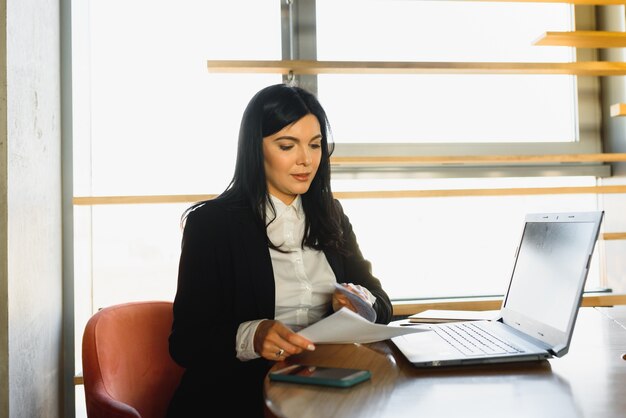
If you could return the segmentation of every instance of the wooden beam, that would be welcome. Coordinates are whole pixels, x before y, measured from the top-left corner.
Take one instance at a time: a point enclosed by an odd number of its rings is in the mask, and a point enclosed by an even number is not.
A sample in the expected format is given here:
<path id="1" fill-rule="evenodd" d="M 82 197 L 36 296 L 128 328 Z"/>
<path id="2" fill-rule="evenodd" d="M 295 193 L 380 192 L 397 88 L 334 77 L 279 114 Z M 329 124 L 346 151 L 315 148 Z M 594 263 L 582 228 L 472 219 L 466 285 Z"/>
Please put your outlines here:
<path id="1" fill-rule="evenodd" d="M 543 74 L 589 76 L 613 76 L 626 75 L 626 63 L 622 62 L 589 61 L 581 62 L 550 63 L 482 62 L 404 62 L 352 61 L 271 60 L 246 61 L 242 60 L 208 60 L 207 67 L 209 72 L 226 73 L 276 73 L 285 75 L 290 73 L 299 74 L 448 74 Z"/>
<path id="2" fill-rule="evenodd" d="M 482 298 L 466 298 L 444 299 L 436 299 L 421 301 L 393 302 L 393 316 L 405 316 L 431 309 L 464 310 L 496 310 L 501 308 L 502 301 L 502 297 L 486 297 Z M 583 295 L 582 306 L 587 307 L 614 306 L 617 305 L 626 305 L 626 294 L 619 294 L 601 293 Z"/>
<path id="3" fill-rule="evenodd" d="M 564 163 L 616 162 L 622 162 L 626 161 L 626 153 L 599 153 L 597 154 L 575 154 L 541 155 L 487 155 L 465 156 L 349 156 L 333 156 L 331 159 L 331 164 L 339 166 L 362 165 L 408 165 L 413 164 L 417 165 L 428 164 L 506 164 Z"/>
<path id="4" fill-rule="evenodd" d="M 626 185 L 613 185 L 609 186 L 554 187 L 485 189 L 451 189 L 429 190 L 397 190 L 365 191 L 352 191 L 334 192 L 335 197 L 341 199 L 378 199 L 407 198 L 456 197 L 514 196 L 525 195 L 591 194 L 621 194 L 626 193 Z M 183 203 L 192 203 L 210 199 L 216 196 L 214 193 L 204 195 L 175 195 L 141 196 L 79 196 L 73 198 L 73 204 L 79 206 L 106 205 L 133 204 L 160 204 Z"/>
<path id="5" fill-rule="evenodd" d="M 611 117 L 615 117 L 626 116 L 626 104 L 624 103 L 617 103 L 610 106 L 610 115 Z"/>
<path id="6" fill-rule="evenodd" d="M 451 197 L 521 196 L 522 195 L 548 195 L 571 194 L 621 194 L 626 193 L 626 185 L 615 185 L 611 186 L 592 186 L 570 187 L 555 187 L 521 188 L 483 189 L 451 189 L 429 190 L 394 190 L 372 191 L 354 191 L 334 192 L 335 197 L 342 199 L 371 199 L 412 198 Z"/>
<path id="7" fill-rule="evenodd" d="M 601 239 L 604 240 L 626 240 L 626 232 L 606 232 L 602 234 L 601 235 Z"/>
<path id="8" fill-rule="evenodd" d="M 561 3 L 579 5 L 619 5 L 626 4 L 626 0 L 460 0 L 463 1 L 472 1 L 495 2 L 511 2 L 534 3 Z"/>
<path id="9" fill-rule="evenodd" d="M 559 32 L 551 32 L 549 31 L 540 36 L 533 44 L 540 46 L 564 46 L 580 48 L 617 48 L 626 47 L 626 32 L 604 31 L 581 31 Z"/>
<path id="10" fill-rule="evenodd" d="M 73 205 L 102 205 L 137 204 L 190 203 L 197 202 L 214 198 L 216 194 L 200 194 L 196 195 L 161 195 L 139 196 L 101 196 L 79 197 L 73 197 Z"/>

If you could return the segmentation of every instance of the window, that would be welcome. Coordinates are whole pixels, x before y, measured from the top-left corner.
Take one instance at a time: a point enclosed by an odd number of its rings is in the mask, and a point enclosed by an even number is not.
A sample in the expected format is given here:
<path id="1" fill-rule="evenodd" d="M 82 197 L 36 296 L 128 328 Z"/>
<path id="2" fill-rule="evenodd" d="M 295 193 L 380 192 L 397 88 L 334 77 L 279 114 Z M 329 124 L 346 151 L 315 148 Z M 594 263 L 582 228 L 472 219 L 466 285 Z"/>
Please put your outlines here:
<path id="1" fill-rule="evenodd" d="M 515 252 L 521 235 L 525 213 L 597 210 L 597 195 L 571 195 L 565 194 L 527 195 L 463 196 L 459 193 L 448 197 L 415 197 L 380 199 L 342 199 L 342 203 L 349 216 L 363 253 L 372 263 L 373 272 L 383 283 L 391 298 L 397 300 L 475 296 L 496 296 L 504 294 L 512 271 Z M 445 192 L 481 189 L 531 188 L 589 186 L 596 185 L 593 177 L 541 177 L 534 178 L 407 179 L 403 181 L 379 179 L 336 181 L 332 187 L 335 193 L 345 190 L 432 190 Z M 601 287 L 599 271 L 600 256 L 597 251 L 593 258 L 593 265 L 587 281 L 587 290 Z"/>
<path id="2" fill-rule="evenodd" d="M 285 3 L 274 0 L 208 1 L 180 0 L 91 0 L 73 3 L 74 151 L 74 196 L 139 196 L 217 194 L 228 185 L 234 166 L 238 126 L 244 108 L 254 91 L 282 80 L 279 74 L 208 74 L 207 59 L 278 60 L 285 57 Z M 300 78 L 316 90 L 330 117 L 337 156 L 525 154 L 599 152 L 596 80 L 591 77 L 520 75 L 325 75 Z M 495 197 L 447 196 L 442 192 L 439 197 L 411 197 L 380 199 L 340 197 L 358 235 L 361 248 L 393 299 L 503 294 L 525 212 L 591 210 L 599 207 L 596 194 L 505 194 Z M 300 54 L 314 53 L 319 60 L 424 61 L 571 61 L 576 57 L 570 48 L 529 47 L 527 41 L 548 30 L 568 30 L 573 27 L 572 6 L 560 4 L 424 1 L 380 1 L 316 0 L 294 15 L 303 29 L 295 34 Z M 191 202 L 173 203 L 80 204 L 75 207 L 75 241 L 76 353 L 80 353 L 83 325 L 98 308 L 131 300 L 173 299 L 181 237 L 180 216 Z M 583 164 L 574 166 L 404 167 L 336 167 L 332 189 L 337 193 L 365 191 L 456 190 L 594 186 L 599 170 Z M 601 287 L 598 252 L 587 287 Z M 84 407 L 80 389 L 77 393 L 78 409 Z"/>
<path id="3" fill-rule="evenodd" d="M 576 82 L 573 75 L 505 75 L 413 74 L 409 75 L 377 74 L 373 75 L 319 75 L 318 92 L 334 118 L 334 127 L 338 143 L 455 143 L 453 149 L 441 150 L 445 156 L 457 152 L 458 144 L 478 143 L 537 142 L 577 142 L 576 115 Z M 570 62 L 575 59 L 573 48 L 532 46 L 532 42 L 546 31 L 567 31 L 573 29 L 573 7 L 567 4 L 494 3 L 460 1 L 399 1 L 317 0 L 317 59 L 322 60 L 450 62 Z M 357 9 L 359 18 L 353 18 Z"/>
<path id="4" fill-rule="evenodd" d="M 598 119 L 590 121 L 588 109 L 595 107 L 598 97 L 584 94 L 594 81 L 569 75 L 511 74 L 382 74 L 369 75 L 319 74 L 315 80 L 319 96 L 329 112 L 339 156 L 529 154 L 588 152 L 599 149 Z M 375 273 L 382 279 L 392 299 L 493 295 L 503 294 L 509 277 L 513 255 L 525 212 L 593 210 L 599 206 L 595 195 L 539 195 L 521 196 L 378 199 L 351 199 L 344 202 L 366 255 L 371 257 Z M 306 29 L 315 24 L 316 58 L 321 61 L 516 62 L 573 62 L 577 57 L 573 48 L 532 46 L 533 41 L 546 31 L 569 31 L 576 28 L 572 4 L 451 1 L 316 0 L 315 22 L 310 14 L 296 13 L 297 26 Z M 380 165 L 376 170 L 366 166 L 335 169 L 335 190 L 361 190 L 488 189 L 497 188 L 594 186 L 596 181 L 589 171 L 564 172 L 564 167 L 444 167 L 398 167 Z M 588 288 L 600 287 L 597 264 L 588 283 Z M 565 177 L 552 177 L 549 172 L 569 175 Z M 307 39 L 309 33 L 295 33 Z M 314 58 L 300 54 L 299 59 Z"/>
<path id="5" fill-rule="evenodd" d="M 277 59 L 281 58 L 281 11 L 274 0 L 241 2 L 147 1 L 128 2 L 91 0 L 83 10 L 76 4 L 76 30 L 89 36 L 75 37 L 77 113 L 75 135 L 76 196 L 168 195 L 218 193 L 226 186 L 232 173 L 239 119 L 247 101 L 260 87 L 281 81 L 275 74 L 209 74 L 204 66 L 207 59 Z M 371 76 L 320 75 L 314 81 L 331 118 L 338 154 L 376 155 L 402 143 L 406 146 L 424 145 L 423 153 L 447 149 L 450 155 L 511 148 L 511 154 L 525 146 L 578 144 L 576 82 L 571 76 L 381 75 Z M 570 48 L 529 47 L 528 40 L 547 30 L 566 30 L 572 27 L 572 6 L 562 4 L 402 1 L 317 1 L 315 17 L 295 14 L 297 18 L 315 23 L 317 58 L 328 60 L 568 61 L 574 58 Z M 179 216 L 187 204 L 153 205 L 82 206 L 77 208 L 78 276 L 76 281 L 93 303 L 89 310 L 143 294 L 153 297 L 171 297 L 175 284 Z M 410 285 L 399 271 L 411 269 L 379 246 L 399 239 L 393 233 L 402 229 L 399 225 L 384 230 L 386 238 L 376 245 L 378 235 L 367 209 L 374 207 L 387 218 L 433 219 L 460 206 L 476 206 L 466 217 L 485 216 L 492 219 L 497 212 L 513 238 L 523 212 L 595 206 L 593 196 L 537 197 L 351 200 L 346 205 L 365 242 L 375 267 L 395 298 L 494 293 L 503 287 L 484 283 L 467 290 L 454 284 L 436 291 Z M 358 169 L 337 169 L 334 190 L 454 188 L 460 181 L 444 177 L 467 177 L 462 187 L 485 188 L 524 184 L 539 187 L 555 184 L 595 184 L 589 171 L 575 177 L 551 178 L 533 168 L 527 173 L 506 168 L 465 170 L 442 168 L 366 173 Z M 416 222 L 411 236 L 447 236 L 469 252 L 477 234 L 462 222 L 450 230 L 432 228 L 437 222 Z M 587 128 L 579 136 L 595 137 L 597 131 Z M 350 18 L 358 6 L 360 19 Z M 436 253 L 427 255 L 428 261 L 437 259 Z M 412 248 L 411 243 L 400 243 L 402 248 Z M 414 148 L 395 148 L 410 153 Z M 452 248 L 437 254 L 452 254 Z"/>

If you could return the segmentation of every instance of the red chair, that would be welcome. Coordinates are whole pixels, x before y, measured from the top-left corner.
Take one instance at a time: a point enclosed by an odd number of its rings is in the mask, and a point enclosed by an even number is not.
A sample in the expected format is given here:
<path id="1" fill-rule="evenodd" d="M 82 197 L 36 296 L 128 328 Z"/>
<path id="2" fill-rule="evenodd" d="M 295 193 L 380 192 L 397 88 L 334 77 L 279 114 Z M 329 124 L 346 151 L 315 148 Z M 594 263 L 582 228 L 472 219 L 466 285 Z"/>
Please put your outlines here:
<path id="1" fill-rule="evenodd" d="M 82 358 L 84 386 L 88 418 L 165 418 L 167 407 L 180 380 L 184 369 L 177 365 L 171 358 L 168 351 L 168 339 L 173 319 L 171 302 L 160 301 L 132 302 L 103 308 L 91 317 L 86 325 L 82 343 Z"/>

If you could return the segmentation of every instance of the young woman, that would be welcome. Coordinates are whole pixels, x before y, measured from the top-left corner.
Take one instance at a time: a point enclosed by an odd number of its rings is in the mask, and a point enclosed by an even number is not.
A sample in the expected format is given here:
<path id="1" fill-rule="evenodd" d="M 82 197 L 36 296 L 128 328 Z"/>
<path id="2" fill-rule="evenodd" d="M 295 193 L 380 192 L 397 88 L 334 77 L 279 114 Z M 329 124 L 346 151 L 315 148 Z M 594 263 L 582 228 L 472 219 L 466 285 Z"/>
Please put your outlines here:
<path id="1" fill-rule="evenodd" d="M 374 308 L 377 323 L 389 323 L 392 313 L 391 303 L 379 280 L 372 275 L 370 264 L 362 255 L 351 225 L 340 204 L 332 195 L 330 183 L 330 157 L 333 147 L 329 139 L 329 127 L 325 112 L 315 96 L 301 88 L 280 84 L 264 88 L 251 99 L 243 115 L 240 130 L 235 171 L 231 182 L 225 191 L 215 199 L 195 204 L 185 212 L 177 291 L 174 302 L 174 321 L 169 341 L 170 354 L 186 371 L 170 405 L 168 417 L 209 416 L 212 411 L 226 407 L 236 416 L 264 417 L 263 378 L 275 362 L 316 347 L 296 332 L 343 307 L 356 311 L 355 306 L 333 286 L 339 282 Z M 226 399 L 238 400 L 229 404 Z"/>

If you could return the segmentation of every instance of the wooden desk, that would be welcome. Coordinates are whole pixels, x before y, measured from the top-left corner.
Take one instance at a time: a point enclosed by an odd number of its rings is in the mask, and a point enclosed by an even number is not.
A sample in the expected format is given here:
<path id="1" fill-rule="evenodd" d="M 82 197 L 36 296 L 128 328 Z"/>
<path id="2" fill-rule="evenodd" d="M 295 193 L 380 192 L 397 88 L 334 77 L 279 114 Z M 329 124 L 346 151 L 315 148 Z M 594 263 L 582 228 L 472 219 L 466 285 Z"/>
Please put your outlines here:
<path id="1" fill-rule="evenodd" d="M 278 368 L 290 363 L 300 362 L 305 364 L 365 368 L 372 372 L 372 379 L 349 389 L 322 387 L 265 381 L 265 398 L 269 410 L 278 417 L 306 418 L 311 417 L 374 417 L 378 418 L 433 417 L 601 417 L 606 418 L 626 416 L 626 360 L 621 359 L 626 350 L 626 306 L 610 308 L 581 308 L 569 352 L 564 357 L 536 362 L 505 365 L 469 366 L 434 369 L 419 369 L 412 366 L 390 341 L 368 344 L 318 345 L 316 351 L 295 356 L 274 366 Z"/>

